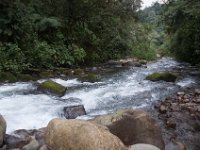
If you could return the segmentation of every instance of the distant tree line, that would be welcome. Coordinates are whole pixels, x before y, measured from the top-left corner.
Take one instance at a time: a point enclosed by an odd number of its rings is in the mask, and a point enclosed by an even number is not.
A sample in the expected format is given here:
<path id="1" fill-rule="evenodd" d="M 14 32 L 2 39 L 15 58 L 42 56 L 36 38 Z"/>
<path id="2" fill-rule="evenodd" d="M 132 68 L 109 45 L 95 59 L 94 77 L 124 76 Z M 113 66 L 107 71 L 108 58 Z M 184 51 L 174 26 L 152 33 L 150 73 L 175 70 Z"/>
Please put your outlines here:
<path id="1" fill-rule="evenodd" d="M 138 30 L 141 26 L 137 24 L 138 16 L 138 11 L 141 5 L 141 0 L 70 0 L 0 0 L 0 71 L 20 72 L 30 68 L 40 68 L 47 69 L 57 67 L 67 67 L 86 64 L 90 64 L 103 62 L 109 59 L 116 59 L 133 54 L 136 44 L 142 42 L 138 37 L 142 31 Z"/>

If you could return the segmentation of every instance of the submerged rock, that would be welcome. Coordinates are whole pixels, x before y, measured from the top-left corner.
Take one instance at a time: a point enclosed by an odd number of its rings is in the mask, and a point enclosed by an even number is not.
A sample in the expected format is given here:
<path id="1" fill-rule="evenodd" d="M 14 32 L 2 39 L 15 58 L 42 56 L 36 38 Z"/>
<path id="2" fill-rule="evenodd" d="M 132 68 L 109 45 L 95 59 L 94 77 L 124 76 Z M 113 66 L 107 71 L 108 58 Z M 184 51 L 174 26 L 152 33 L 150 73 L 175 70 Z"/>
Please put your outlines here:
<path id="1" fill-rule="evenodd" d="M 155 73 L 154 73 L 150 75 L 147 76 L 146 79 L 152 81 L 162 81 L 171 82 L 175 82 L 177 78 L 177 75 L 174 73 L 167 72 L 163 72 L 159 73 L 157 72 Z"/>
<path id="2" fill-rule="evenodd" d="M 50 94 L 48 93 L 60 96 L 64 96 L 65 93 L 67 89 L 67 87 L 65 87 L 51 80 L 46 80 L 48 81 L 43 82 L 38 86 L 38 90 L 39 90 L 45 93 Z"/>
<path id="3" fill-rule="evenodd" d="M 115 136 L 110 133 L 107 128 L 100 125 L 94 124 L 87 121 L 75 120 L 54 119 L 53 120 L 49 122 L 45 135 L 45 139 L 46 143 L 48 149 L 53 150 L 125 150 L 124 146 L 120 140 Z"/>
<path id="4" fill-rule="evenodd" d="M 160 128 L 152 118 L 147 113 L 142 110 L 136 109 L 137 110 L 129 109 L 123 109 L 125 110 L 120 110 L 112 114 L 105 115 L 96 117 L 95 119 L 91 120 L 91 122 L 94 122 L 108 127 L 111 133 L 112 133 L 120 138 L 125 145 L 131 145 L 139 143 L 145 143 L 154 145 L 158 147 L 162 150 L 164 149 L 164 143 L 162 137 Z"/>
<path id="5" fill-rule="evenodd" d="M 5 135 L 6 129 L 6 122 L 2 115 L 0 113 L 0 148 L 2 146 Z"/>
<path id="6" fill-rule="evenodd" d="M 66 119 L 74 119 L 78 117 L 79 116 L 86 115 L 86 113 L 85 109 L 83 105 L 78 105 L 74 106 L 70 106 L 64 107 L 64 115 Z"/>

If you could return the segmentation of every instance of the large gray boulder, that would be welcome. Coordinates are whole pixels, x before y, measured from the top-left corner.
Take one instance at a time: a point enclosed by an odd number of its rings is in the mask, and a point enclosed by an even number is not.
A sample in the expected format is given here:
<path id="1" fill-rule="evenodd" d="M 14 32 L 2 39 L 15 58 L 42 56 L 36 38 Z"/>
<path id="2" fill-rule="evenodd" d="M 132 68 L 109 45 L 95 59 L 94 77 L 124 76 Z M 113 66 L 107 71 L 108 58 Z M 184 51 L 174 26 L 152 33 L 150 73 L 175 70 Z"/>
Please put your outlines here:
<path id="1" fill-rule="evenodd" d="M 46 144 L 49 150 L 124 150 L 125 148 L 123 144 L 116 136 L 112 135 L 106 127 L 92 123 L 87 121 L 75 120 L 54 119 L 53 120 L 49 122 L 45 135 L 45 138 Z"/>
<path id="2" fill-rule="evenodd" d="M 5 137 L 6 129 L 6 122 L 2 115 L 0 113 L 0 147 L 2 147 L 4 138 Z"/>
<path id="3" fill-rule="evenodd" d="M 164 142 L 162 138 L 161 131 L 161 130 L 158 124 L 153 120 L 149 114 L 142 110 L 136 109 L 125 109 L 114 112 L 116 113 L 100 116 L 99 116 L 92 120 L 91 121 L 105 126 L 109 128 L 110 132 L 120 138 L 123 143 L 128 146 L 133 145 L 139 143 L 144 143 L 154 145 L 158 147 L 162 150 L 164 150 Z"/>

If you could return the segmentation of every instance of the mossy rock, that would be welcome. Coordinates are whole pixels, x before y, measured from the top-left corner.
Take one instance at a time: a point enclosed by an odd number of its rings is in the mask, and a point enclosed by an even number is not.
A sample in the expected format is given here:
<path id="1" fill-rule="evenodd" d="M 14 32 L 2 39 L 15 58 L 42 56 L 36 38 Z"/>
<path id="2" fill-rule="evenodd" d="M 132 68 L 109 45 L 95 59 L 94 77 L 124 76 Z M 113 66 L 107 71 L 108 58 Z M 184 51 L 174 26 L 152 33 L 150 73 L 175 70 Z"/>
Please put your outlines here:
<path id="1" fill-rule="evenodd" d="M 16 76 L 9 72 L 1 72 L 0 75 L 0 82 L 17 82 L 17 80 Z"/>
<path id="2" fill-rule="evenodd" d="M 38 90 L 39 90 L 45 93 L 50 94 L 56 95 L 59 96 L 64 96 L 65 93 L 67 89 L 67 87 L 65 87 L 51 80 L 46 80 L 48 81 L 43 82 L 38 86 Z"/>
<path id="3" fill-rule="evenodd" d="M 147 76 L 146 79 L 151 81 L 155 81 L 153 82 L 158 81 L 162 81 L 171 82 L 175 82 L 177 78 L 177 74 L 169 72 L 163 72 L 159 73 L 157 72 L 155 73 L 154 73 L 150 75 Z"/>
<path id="4" fill-rule="evenodd" d="M 17 74 L 17 79 L 20 81 L 26 82 L 29 81 L 36 81 L 37 79 L 37 78 L 32 76 L 28 74 L 19 74 L 18 76 Z"/>
<path id="5" fill-rule="evenodd" d="M 88 74 L 82 77 L 81 80 L 81 81 L 86 82 L 93 82 L 91 83 L 96 82 L 98 81 L 98 76 L 94 73 L 88 73 Z"/>

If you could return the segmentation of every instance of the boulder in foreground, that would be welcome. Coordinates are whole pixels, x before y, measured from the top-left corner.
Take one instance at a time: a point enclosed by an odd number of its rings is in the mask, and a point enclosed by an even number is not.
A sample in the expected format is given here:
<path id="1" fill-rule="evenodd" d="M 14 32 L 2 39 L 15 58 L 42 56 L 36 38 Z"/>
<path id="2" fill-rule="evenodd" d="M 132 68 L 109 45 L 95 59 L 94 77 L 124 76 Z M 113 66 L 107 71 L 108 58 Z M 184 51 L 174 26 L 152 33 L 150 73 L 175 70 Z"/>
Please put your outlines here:
<path id="1" fill-rule="evenodd" d="M 43 82 L 38 86 L 38 90 L 39 90 L 45 93 L 50 94 L 48 93 L 59 96 L 64 96 L 65 93 L 67 89 L 67 87 L 65 87 L 51 80 L 48 80 Z"/>
<path id="2" fill-rule="evenodd" d="M 152 74 L 151 74 L 146 77 L 147 80 L 154 81 L 154 82 L 157 81 L 162 81 L 171 82 L 175 82 L 177 78 L 177 74 L 168 72 L 163 72 L 159 73 L 157 72 Z"/>
<path id="3" fill-rule="evenodd" d="M 6 130 L 6 122 L 2 115 L 0 113 L 0 148 L 2 146 L 5 134 Z"/>
<path id="4" fill-rule="evenodd" d="M 133 145 L 139 143 L 144 143 L 154 145 L 158 147 L 162 150 L 164 150 L 164 142 L 162 138 L 161 131 L 160 127 L 156 124 L 155 120 L 152 119 L 150 115 L 142 110 L 136 109 L 125 109 L 114 112 L 116 113 L 100 116 L 99 116 L 92 120 L 91 121 L 108 127 L 111 133 L 115 135 L 120 138 L 125 145 L 130 146 L 128 145 Z"/>
<path id="5" fill-rule="evenodd" d="M 45 135 L 45 138 L 46 144 L 49 150 L 124 150 L 125 148 L 121 141 L 115 136 L 110 133 L 107 128 L 87 121 L 75 120 L 54 119 L 53 120 L 49 122 Z"/>

